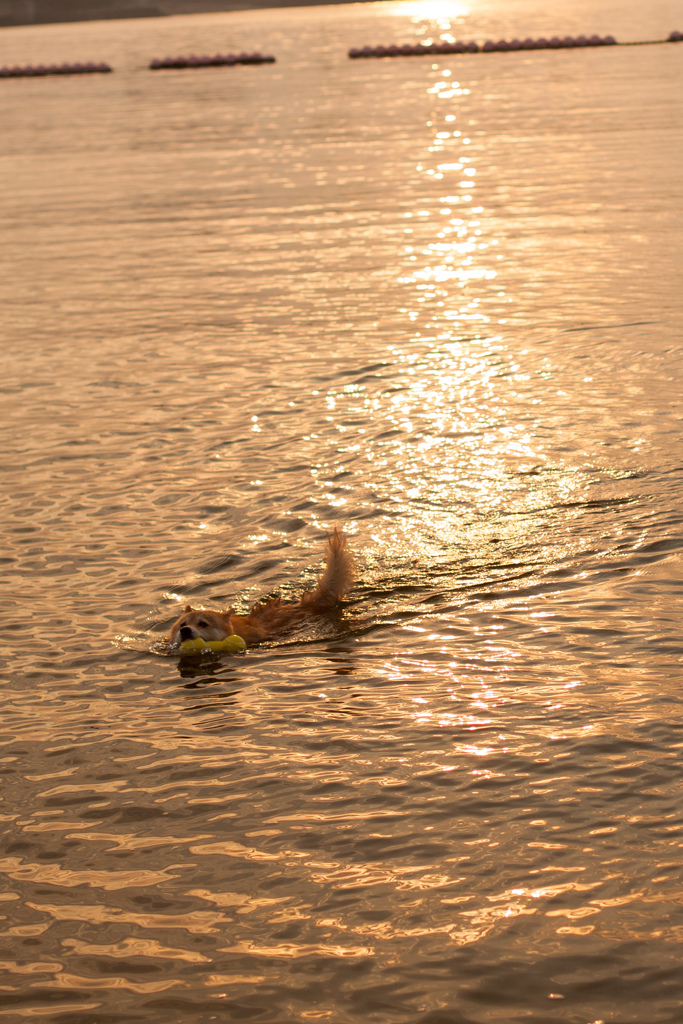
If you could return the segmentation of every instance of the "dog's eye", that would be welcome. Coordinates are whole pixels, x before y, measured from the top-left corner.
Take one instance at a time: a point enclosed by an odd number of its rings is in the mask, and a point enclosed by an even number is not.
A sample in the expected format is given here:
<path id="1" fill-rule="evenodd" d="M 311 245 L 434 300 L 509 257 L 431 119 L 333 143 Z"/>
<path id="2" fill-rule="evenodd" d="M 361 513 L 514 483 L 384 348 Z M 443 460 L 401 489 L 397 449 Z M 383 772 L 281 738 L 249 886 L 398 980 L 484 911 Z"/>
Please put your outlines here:
<path id="1" fill-rule="evenodd" d="M 204 620 L 203 619 L 199 619 L 197 623 L 199 627 L 203 628 L 207 628 L 208 627 L 208 623 Z"/>

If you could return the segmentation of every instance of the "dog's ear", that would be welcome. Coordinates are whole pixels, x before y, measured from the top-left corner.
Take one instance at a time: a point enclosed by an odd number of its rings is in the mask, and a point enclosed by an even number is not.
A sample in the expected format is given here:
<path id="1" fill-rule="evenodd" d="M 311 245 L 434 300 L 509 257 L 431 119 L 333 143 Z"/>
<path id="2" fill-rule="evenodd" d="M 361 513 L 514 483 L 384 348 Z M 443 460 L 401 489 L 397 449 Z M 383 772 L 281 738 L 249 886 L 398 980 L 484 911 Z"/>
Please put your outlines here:
<path id="1" fill-rule="evenodd" d="M 225 625 L 228 630 L 229 634 L 233 634 L 233 628 L 230 619 L 231 615 L 234 614 L 234 608 L 231 608 L 226 611 L 220 613 L 220 617 L 223 621 Z"/>
<path id="2" fill-rule="evenodd" d="M 193 610 L 192 606 L 188 604 L 185 608 L 183 613 L 187 613 L 193 611 Z"/>

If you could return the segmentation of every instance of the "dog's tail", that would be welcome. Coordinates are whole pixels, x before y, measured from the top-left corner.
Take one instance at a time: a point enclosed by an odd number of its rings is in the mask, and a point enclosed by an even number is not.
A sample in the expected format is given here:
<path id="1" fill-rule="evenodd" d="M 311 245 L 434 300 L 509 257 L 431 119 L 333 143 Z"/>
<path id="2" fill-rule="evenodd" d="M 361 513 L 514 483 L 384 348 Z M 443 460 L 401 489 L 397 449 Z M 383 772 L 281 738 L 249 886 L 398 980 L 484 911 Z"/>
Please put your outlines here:
<path id="1" fill-rule="evenodd" d="M 329 610 L 345 596 L 352 587 L 354 572 L 353 558 L 347 544 L 347 537 L 336 528 L 333 533 L 328 536 L 326 546 L 326 566 L 314 590 L 304 595 L 301 601 L 301 606 L 308 611 L 322 613 Z"/>

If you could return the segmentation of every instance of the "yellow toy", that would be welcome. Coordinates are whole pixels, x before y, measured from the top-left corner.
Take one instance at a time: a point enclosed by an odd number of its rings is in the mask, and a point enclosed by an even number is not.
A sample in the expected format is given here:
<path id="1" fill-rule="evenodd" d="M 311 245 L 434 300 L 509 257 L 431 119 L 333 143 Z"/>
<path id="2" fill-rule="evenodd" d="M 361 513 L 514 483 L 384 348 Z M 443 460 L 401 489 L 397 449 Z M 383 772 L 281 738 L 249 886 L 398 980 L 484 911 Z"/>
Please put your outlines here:
<path id="1" fill-rule="evenodd" d="M 236 635 L 230 635 L 222 640 L 214 641 L 206 641 L 200 637 L 183 641 L 180 645 L 179 652 L 182 655 L 190 655 L 204 652 L 205 651 L 235 653 L 240 652 L 246 649 L 246 644 L 243 638 Z"/>

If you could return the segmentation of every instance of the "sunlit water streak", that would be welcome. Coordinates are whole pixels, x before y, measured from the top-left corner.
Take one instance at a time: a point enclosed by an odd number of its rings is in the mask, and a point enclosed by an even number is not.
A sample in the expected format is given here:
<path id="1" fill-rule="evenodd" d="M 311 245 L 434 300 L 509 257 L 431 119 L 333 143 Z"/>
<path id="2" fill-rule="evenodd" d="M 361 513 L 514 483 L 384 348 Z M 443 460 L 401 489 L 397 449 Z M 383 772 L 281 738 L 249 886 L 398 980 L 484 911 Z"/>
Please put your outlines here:
<path id="1" fill-rule="evenodd" d="M 217 1020 L 422 1022 L 666 1022 L 680 1015 L 681 849 L 681 369 L 679 306 L 681 51 L 673 46 L 367 62 L 347 61 L 349 46 L 416 40 L 613 32 L 621 41 L 664 37 L 676 26 L 671 4 L 464 4 L 427 1 L 2 30 L 0 63 L 109 60 L 116 73 L 96 81 L 34 79 L 1 84 L 3 404 L 3 765 L 0 1019 L 86 1024 Z M 358 582 L 341 614 L 241 656 L 178 661 L 151 653 L 184 602 L 245 605 L 266 592 L 294 596 L 316 577 L 325 529 L 345 527 L 357 554 Z M 273 51 L 275 66 L 148 74 L 151 56 L 218 49 Z"/>

